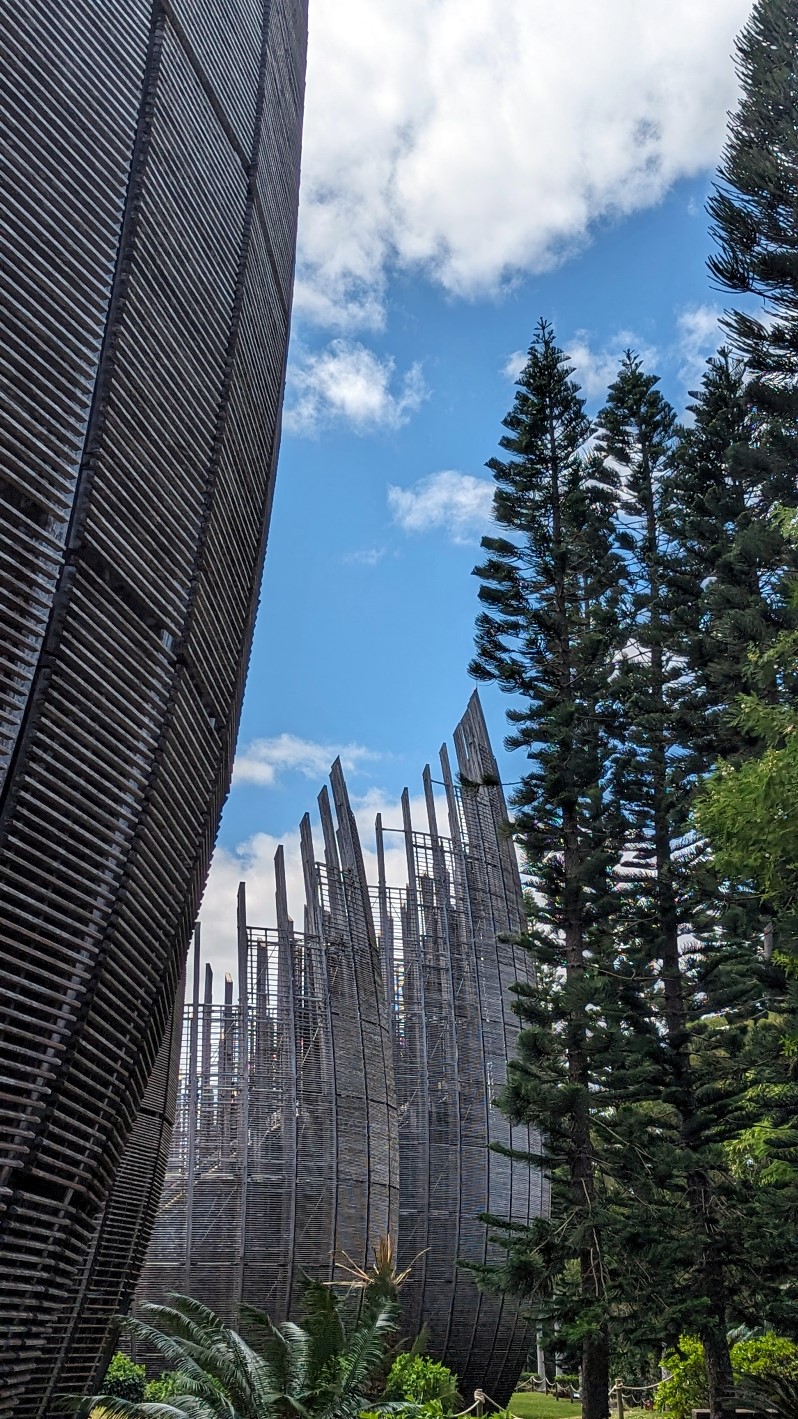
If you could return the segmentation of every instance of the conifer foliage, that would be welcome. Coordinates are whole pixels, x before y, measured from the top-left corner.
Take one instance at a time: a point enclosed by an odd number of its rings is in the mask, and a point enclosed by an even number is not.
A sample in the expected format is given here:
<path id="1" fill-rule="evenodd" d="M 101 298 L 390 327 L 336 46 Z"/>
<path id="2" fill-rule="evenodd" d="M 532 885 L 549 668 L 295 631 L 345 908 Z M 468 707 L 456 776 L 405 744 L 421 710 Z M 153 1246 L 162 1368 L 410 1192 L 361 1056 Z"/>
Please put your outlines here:
<path id="1" fill-rule="evenodd" d="M 748 1028 L 764 1005 L 765 987 L 745 913 L 730 914 L 691 827 L 690 813 L 705 745 L 691 705 L 700 675 L 684 651 L 703 633 L 705 613 L 694 609 L 712 575 L 683 563 L 678 539 L 679 433 L 673 411 L 634 355 L 626 355 L 594 430 L 551 328 L 540 325 L 501 442 L 508 457 L 490 462 L 496 482 L 494 516 L 503 535 L 485 537 L 473 674 L 513 694 L 508 745 L 524 750 L 530 762 L 513 798 L 529 884 L 530 940 L 538 970 L 536 985 L 516 988 L 522 1031 L 503 1106 L 541 1131 L 552 1187 L 552 1217 L 508 1238 L 507 1283 L 538 1296 L 568 1342 L 581 1344 L 584 1414 L 591 1419 L 606 1415 L 610 1344 L 618 1327 L 643 1347 L 690 1330 L 702 1338 L 713 1419 L 727 1414 L 732 1377 L 726 1333 L 731 1293 L 745 1318 L 748 1294 L 770 1305 L 778 1285 L 764 1261 L 756 1207 L 729 1152 L 750 1125 L 750 1075 L 768 1052 Z"/>
<path id="2" fill-rule="evenodd" d="M 484 538 L 473 674 L 512 695 L 508 747 L 523 750 L 529 762 L 513 798 L 525 867 L 536 985 L 516 988 L 522 1029 L 502 1105 L 539 1129 L 552 1186 L 552 1214 L 525 1233 L 508 1229 L 504 1283 L 535 1296 L 539 1314 L 556 1318 L 565 1344 L 581 1344 L 583 1415 L 605 1419 L 610 1359 L 617 1336 L 651 1348 L 685 1333 L 700 1336 L 712 1419 L 734 1412 L 727 1326 L 775 1324 L 798 1337 L 798 1284 L 778 1239 L 793 1236 L 798 1205 L 798 1133 L 794 1126 L 798 1048 L 796 725 L 798 716 L 798 182 L 798 0 L 758 0 L 737 49 L 743 91 L 710 207 L 718 249 L 710 270 L 728 291 L 766 301 L 765 315 L 749 304 L 725 316 L 730 344 L 709 361 L 683 426 L 638 358 L 628 352 L 592 428 L 569 365 L 545 322 L 538 328 L 493 469 L 497 534 Z"/>
<path id="3" fill-rule="evenodd" d="M 519 1008 L 526 1027 L 520 1060 L 513 1070 L 507 1107 L 544 1129 L 556 1164 L 555 1186 L 571 1219 L 566 1247 L 553 1247 L 551 1236 L 539 1238 L 539 1265 L 557 1270 L 572 1260 L 577 1270 L 585 1419 L 606 1419 L 609 1383 L 606 1262 L 599 1201 L 591 1092 L 596 1082 L 591 1062 L 602 1026 L 589 1018 L 590 1003 L 602 989 L 600 963 L 607 944 L 612 872 L 620 846 L 619 825 L 606 770 L 611 735 L 613 656 L 617 647 L 622 564 L 611 535 L 616 494 L 613 475 L 585 450 L 591 429 L 569 367 L 548 325 L 540 323 L 501 442 L 508 458 L 490 462 L 496 482 L 494 517 L 504 535 L 483 539 L 487 559 L 478 569 L 481 605 L 472 674 L 514 693 L 519 701 L 509 712 L 512 746 L 523 748 L 532 762 L 515 800 L 537 909 L 532 929 L 541 971 L 540 986 L 522 995 Z"/>
<path id="4" fill-rule="evenodd" d="M 708 205 L 718 250 L 709 260 L 710 270 L 722 287 L 740 295 L 755 295 L 765 300 L 773 319 L 767 321 L 748 309 L 736 309 L 727 316 L 726 324 L 734 344 L 754 374 L 798 375 L 798 345 L 795 338 L 798 313 L 798 260 L 796 256 L 796 229 L 795 174 L 798 163 L 798 67 L 798 7 L 794 0 L 757 0 L 750 20 L 737 42 L 737 67 L 742 89 L 740 104 L 731 118 L 727 143 L 715 192 Z"/>

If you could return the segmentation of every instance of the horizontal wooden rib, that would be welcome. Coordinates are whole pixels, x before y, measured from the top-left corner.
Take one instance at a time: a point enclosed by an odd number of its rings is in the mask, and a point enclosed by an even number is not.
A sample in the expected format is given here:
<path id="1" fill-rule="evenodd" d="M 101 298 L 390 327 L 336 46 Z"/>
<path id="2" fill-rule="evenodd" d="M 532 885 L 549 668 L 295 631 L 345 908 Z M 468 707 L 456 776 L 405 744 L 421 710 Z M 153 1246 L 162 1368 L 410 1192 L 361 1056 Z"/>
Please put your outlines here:
<path id="1" fill-rule="evenodd" d="M 465 1393 L 481 1385 L 498 1398 L 512 1393 L 530 1344 L 529 1326 L 514 1299 L 482 1293 L 461 1263 L 488 1263 L 501 1258 L 481 1218 L 487 1212 L 524 1224 L 547 1211 L 547 1188 L 543 1174 L 491 1151 L 491 1143 L 538 1151 L 538 1139 L 510 1126 L 493 1104 L 516 1044 L 517 1022 L 510 1009 L 509 985 L 532 976 L 530 954 L 507 938 L 524 930 L 521 884 L 495 764 L 478 699 L 473 699 L 455 734 L 461 780 L 481 787 L 456 788 L 447 753 L 441 755 L 449 835 L 440 834 L 431 773 L 424 776 L 429 831 L 415 831 L 407 791 L 403 797 L 403 827 L 409 885 L 403 890 L 387 887 L 382 823 L 378 824 L 380 944 L 374 938 L 370 896 L 340 764 L 333 769 L 335 818 L 326 789 L 319 798 L 325 862 L 315 863 L 310 821 L 304 818 L 300 835 L 306 894 L 305 937 L 295 933 L 288 914 L 282 859 L 277 860 L 278 933 L 249 930 L 246 1077 L 238 1072 L 241 1019 L 235 1008 L 201 1005 L 203 1052 L 184 1062 L 178 1116 L 165 1189 L 137 1298 L 161 1302 L 169 1289 L 186 1289 L 233 1321 L 241 1298 L 264 1306 L 282 1320 L 296 1303 L 295 1280 L 303 1271 L 329 1280 L 336 1252 L 362 1260 L 386 1225 L 396 1237 L 396 1129 L 399 1163 L 398 1236 L 400 1266 L 416 1262 L 403 1291 L 405 1328 L 410 1335 L 426 1327 L 430 1351 L 457 1371 Z"/>
<path id="2" fill-rule="evenodd" d="M 0 767 L 14 762 L 0 821 L 0 968 L 5 988 L 0 1011 L 0 1267 L 10 1280 L 0 1297 L 0 1415 L 34 1419 L 62 1393 L 89 1385 L 113 1315 L 133 1284 L 156 1207 L 172 1114 L 164 1044 L 177 982 L 227 790 L 271 501 L 288 324 L 288 292 L 274 289 L 269 233 L 259 225 L 248 183 L 271 128 L 263 100 L 282 3 L 193 0 L 154 7 L 146 0 L 65 0 L 56 14 L 46 0 L 34 0 L 0 25 L 5 131 L 13 178 L 0 239 L 9 242 L 0 359 L 9 396 L 0 410 Z M 289 272 L 296 215 L 305 7 L 291 5 L 293 132 L 283 126 L 275 154 L 281 198 L 279 235 Z"/>

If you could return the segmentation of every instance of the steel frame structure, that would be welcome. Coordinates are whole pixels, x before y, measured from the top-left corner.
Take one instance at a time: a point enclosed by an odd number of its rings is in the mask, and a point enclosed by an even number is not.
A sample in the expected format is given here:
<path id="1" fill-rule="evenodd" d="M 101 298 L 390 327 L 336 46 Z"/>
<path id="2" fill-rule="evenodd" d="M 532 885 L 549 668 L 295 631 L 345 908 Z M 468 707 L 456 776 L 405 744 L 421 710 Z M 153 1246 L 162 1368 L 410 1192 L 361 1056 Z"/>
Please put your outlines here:
<path id="1" fill-rule="evenodd" d="M 229 780 L 272 498 L 293 275 L 306 40 L 306 0 L 25 0 L 0 14 L 7 175 L 3 192 L 0 443 L 0 1028 L 0 1415 L 36 1419 L 61 1392 L 90 1385 L 114 1313 L 128 1302 L 157 1204 L 168 1151 L 180 1017 L 172 1010 Z"/>
<path id="2" fill-rule="evenodd" d="M 539 1152 L 527 1129 L 512 1129 L 493 1103 L 514 1050 L 518 1025 L 511 1008 L 511 986 L 530 975 L 520 877 L 496 765 L 476 693 L 454 735 L 460 784 L 454 780 L 445 746 L 440 755 L 449 833 L 440 833 L 431 771 L 423 772 L 428 832 L 415 832 L 405 791 L 402 828 L 408 883 L 402 890 L 388 886 L 385 869 L 387 829 L 376 819 L 378 883 L 370 888 L 339 762 L 332 769 L 334 816 L 326 788 L 319 798 L 325 861 L 317 863 L 307 815 L 300 834 L 306 900 L 303 935 L 296 933 L 288 911 L 283 850 L 275 857 L 277 930 L 248 926 L 243 883 L 238 899 L 238 1002 L 229 981 L 224 1005 L 213 1005 L 208 975 L 201 1000 L 197 937 L 192 1002 L 186 1013 L 178 1117 L 164 1195 L 137 1297 L 161 1300 L 170 1289 L 196 1295 L 233 1321 L 242 1300 L 263 1307 L 279 1320 L 291 1313 L 302 1271 L 332 1281 L 343 1253 L 362 1265 L 380 1235 L 397 1236 L 400 1266 L 416 1261 L 404 1294 L 404 1323 L 410 1335 L 427 1326 L 432 1353 L 456 1370 L 466 1393 L 480 1386 L 501 1401 L 511 1394 L 530 1344 L 529 1327 L 514 1300 L 479 1290 L 469 1266 L 489 1265 L 501 1257 L 481 1217 L 486 1212 L 524 1224 L 548 1208 L 547 1184 L 541 1172 L 490 1147 Z"/>

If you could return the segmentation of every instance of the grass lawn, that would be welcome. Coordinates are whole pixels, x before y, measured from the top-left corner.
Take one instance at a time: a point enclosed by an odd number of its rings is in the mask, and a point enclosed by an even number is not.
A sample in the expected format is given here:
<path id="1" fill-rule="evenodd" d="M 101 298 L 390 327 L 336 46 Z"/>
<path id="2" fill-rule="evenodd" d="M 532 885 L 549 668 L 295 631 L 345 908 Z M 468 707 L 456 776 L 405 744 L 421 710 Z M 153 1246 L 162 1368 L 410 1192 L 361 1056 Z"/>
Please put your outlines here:
<path id="1" fill-rule="evenodd" d="M 556 1399 L 552 1396 L 532 1393 L 517 1393 L 512 1397 L 509 1407 L 510 1412 L 522 1419 L 581 1419 L 581 1405 L 577 1402 Z M 626 1419 L 658 1419 L 651 1411 L 626 1408 L 625 1409 Z"/>
<path id="2" fill-rule="evenodd" d="M 557 1400 L 553 1396 L 533 1393 L 517 1393 L 512 1397 L 509 1407 L 510 1412 L 522 1419 L 581 1419 L 581 1405 L 577 1402 L 570 1402 L 566 1400 Z"/>

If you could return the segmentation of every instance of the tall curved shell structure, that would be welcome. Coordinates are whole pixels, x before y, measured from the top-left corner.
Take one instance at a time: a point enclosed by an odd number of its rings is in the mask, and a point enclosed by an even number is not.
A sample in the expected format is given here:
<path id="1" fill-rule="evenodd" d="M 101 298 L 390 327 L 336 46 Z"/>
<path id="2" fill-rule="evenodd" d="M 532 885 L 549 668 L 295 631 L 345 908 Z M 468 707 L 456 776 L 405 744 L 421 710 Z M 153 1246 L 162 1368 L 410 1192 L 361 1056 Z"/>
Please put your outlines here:
<path id="1" fill-rule="evenodd" d="M 513 1298 L 478 1288 L 471 1270 L 502 1261 L 502 1249 L 491 1241 L 483 1213 L 524 1226 L 548 1209 L 548 1185 L 544 1174 L 523 1156 L 540 1152 L 540 1141 L 525 1127 L 511 1127 L 494 1103 L 505 1081 L 507 1061 L 515 1055 L 519 1023 L 512 1009 L 512 985 L 532 978 L 532 958 L 521 942 L 526 928 L 520 876 L 504 796 L 478 696 L 475 692 L 455 733 L 456 777 L 445 744 L 440 752 L 440 775 L 435 782 L 429 767 L 424 770 L 424 829 L 414 828 L 409 793 L 402 795 L 403 825 L 391 835 L 377 819 L 379 921 L 385 977 L 392 987 L 394 1064 L 399 1114 L 400 1185 L 399 1258 L 401 1266 L 414 1265 L 404 1291 L 404 1323 L 410 1335 L 426 1329 L 430 1351 L 457 1372 L 466 1396 L 479 1387 L 503 1404 L 508 1400 L 530 1348 L 529 1324 Z M 387 886 L 384 869 L 386 848 L 398 836 L 404 848 L 408 884 L 401 890 Z"/>
<path id="2" fill-rule="evenodd" d="M 345 1254 L 361 1267 L 368 1264 L 373 1242 L 397 1231 L 399 1199 L 398 1133 L 388 1014 L 360 850 L 340 766 L 332 774 L 336 817 L 325 789 L 319 799 L 324 841 L 324 863 L 316 862 L 309 818 L 302 821 L 301 851 L 307 894 L 305 932 L 297 932 L 288 914 L 283 849 L 275 857 L 277 930 L 249 926 L 243 883 L 238 896 L 238 992 L 227 976 L 223 1004 L 214 1004 L 210 965 L 200 1000 L 199 954 L 195 953 L 193 996 L 185 1021 L 179 1111 L 164 1191 L 138 1296 L 161 1301 L 171 1289 L 193 1294 L 234 1323 L 242 1300 L 284 1320 L 294 1309 L 303 1272 L 331 1281 L 336 1275 L 336 1260 Z"/>
<path id="3" fill-rule="evenodd" d="M 333 806 L 325 789 L 319 799 L 324 861 L 316 861 L 309 817 L 301 824 L 301 861 L 305 892 L 304 934 L 296 933 L 288 909 L 283 848 L 276 858 L 276 931 L 248 926 L 243 885 L 238 904 L 238 1000 L 228 980 L 224 1004 L 214 1004 L 208 973 L 202 997 L 198 954 L 185 1026 L 178 1117 L 163 1196 L 137 1298 L 161 1302 L 170 1290 L 189 1291 L 233 1321 L 241 1299 L 265 1308 L 279 1321 L 295 1313 L 298 1280 L 304 1271 L 327 1281 L 345 1278 L 335 1264 L 346 1257 L 362 1268 L 386 1231 L 397 1243 L 400 1267 L 413 1266 L 403 1294 L 403 1331 L 413 1337 L 425 1326 L 431 1353 L 457 1371 L 465 1395 L 480 1387 L 503 1404 L 510 1396 L 530 1346 L 529 1326 L 514 1298 L 479 1290 L 473 1270 L 501 1260 L 482 1215 L 487 1213 L 523 1225 L 548 1210 L 547 1179 L 523 1155 L 540 1153 L 539 1139 L 509 1124 L 494 1105 L 517 1041 L 510 988 L 531 975 L 520 878 L 498 773 L 476 694 L 455 733 L 457 779 L 442 749 L 440 779 L 424 774 L 426 830 L 414 829 L 410 796 L 403 794 L 403 823 L 391 829 L 376 820 L 376 883 L 368 884 L 358 835 L 339 762 L 331 773 Z M 387 862 L 393 879 L 401 872 L 406 886 L 389 885 Z"/>
<path id="4" fill-rule="evenodd" d="M 0 1071 L 0 1414 L 24 1419 L 44 1413 L 60 1390 L 89 1384 L 112 1316 L 132 1286 L 158 1199 L 174 1101 L 174 1001 L 229 778 L 272 496 L 293 274 L 306 37 L 306 0 L 25 0 L 0 12 L 5 178 L 2 197 L 0 463 Z"/>

